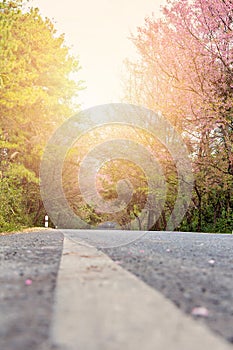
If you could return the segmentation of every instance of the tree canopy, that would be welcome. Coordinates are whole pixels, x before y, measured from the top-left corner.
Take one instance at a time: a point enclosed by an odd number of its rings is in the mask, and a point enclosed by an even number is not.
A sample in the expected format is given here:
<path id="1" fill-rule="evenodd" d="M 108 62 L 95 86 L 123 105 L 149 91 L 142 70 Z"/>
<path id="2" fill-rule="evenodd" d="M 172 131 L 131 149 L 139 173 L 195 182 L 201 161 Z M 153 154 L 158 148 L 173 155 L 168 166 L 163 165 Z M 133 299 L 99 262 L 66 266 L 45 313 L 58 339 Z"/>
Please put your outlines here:
<path id="1" fill-rule="evenodd" d="M 159 20 L 152 16 L 145 19 L 145 22 L 131 38 L 138 52 L 138 61 L 126 61 L 128 76 L 126 86 L 126 100 L 130 102 L 140 104 L 162 113 L 182 134 L 191 152 L 195 177 L 195 183 L 193 197 L 193 204 L 188 211 L 182 227 L 187 230 L 231 232 L 233 220 L 233 204 L 232 200 L 233 182 L 233 103 L 233 4 L 231 0 L 169 0 L 163 10 L 163 15 Z"/>
<path id="2" fill-rule="evenodd" d="M 38 185 L 39 167 L 42 150 L 47 140 L 53 131 L 57 127 L 68 117 L 79 109 L 75 98 L 81 88 L 81 81 L 75 81 L 72 77 L 80 68 L 78 60 L 71 55 L 69 49 L 65 43 L 64 35 L 58 35 L 53 23 L 47 18 L 43 18 L 37 8 L 26 8 L 22 1 L 13 1 L 3 0 L 0 4 L 0 109 L 0 193 L 1 199 L 0 222 L 1 230 L 11 229 L 21 224 L 29 225 L 39 223 L 41 219 L 43 206 L 40 199 Z"/>

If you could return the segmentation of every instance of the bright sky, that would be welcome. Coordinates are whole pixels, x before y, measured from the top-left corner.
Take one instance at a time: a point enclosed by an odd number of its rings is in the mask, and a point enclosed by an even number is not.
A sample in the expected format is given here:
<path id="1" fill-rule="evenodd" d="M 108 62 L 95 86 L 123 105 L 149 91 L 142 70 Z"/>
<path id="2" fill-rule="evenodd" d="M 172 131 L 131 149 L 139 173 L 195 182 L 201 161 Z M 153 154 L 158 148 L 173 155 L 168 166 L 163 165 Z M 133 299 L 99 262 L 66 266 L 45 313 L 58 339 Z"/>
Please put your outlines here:
<path id="1" fill-rule="evenodd" d="M 91 107 L 99 104 L 115 102 L 120 102 L 123 95 L 122 84 L 123 59 L 136 56 L 135 50 L 132 44 L 128 39 L 130 32 L 136 33 L 136 27 L 142 25 L 146 16 L 150 16 L 153 12 L 155 16 L 159 15 L 160 6 L 166 3 L 166 0 L 32 0 L 32 4 L 40 9 L 42 14 L 53 20 L 58 31 L 65 34 L 67 44 L 72 47 L 72 52 L 79 57 L 82 68 L 79 75 L 80 79 L 84 80 L 87 87 L 80 95 L 80 101 L 83 108 Z"/>

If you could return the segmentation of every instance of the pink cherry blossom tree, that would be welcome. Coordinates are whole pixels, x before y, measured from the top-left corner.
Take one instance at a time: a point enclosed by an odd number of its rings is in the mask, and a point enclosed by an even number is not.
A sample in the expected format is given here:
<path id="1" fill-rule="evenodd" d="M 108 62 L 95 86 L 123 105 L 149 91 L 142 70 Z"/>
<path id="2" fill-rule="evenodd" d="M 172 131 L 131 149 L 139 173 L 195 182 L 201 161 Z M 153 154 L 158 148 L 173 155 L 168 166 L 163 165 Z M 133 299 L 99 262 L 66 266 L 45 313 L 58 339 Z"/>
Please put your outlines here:
<path id="1" fill-rule="evenodd" d="M 198 229 L 201 229 L 203 203 L 210 201 L 210 193 L 214 188 L 214 196 L 224 189 L 227 194 L 222 205 L 228 208 L 232 206 L 229 199 L 232 195 L 233 169 L 233 31 L 233 0 L 168 0 L 160 19 L 156 19 L 152 16 L 145 19 L 144 25 L 138 28 L 136 35 L 132 35 L 131 39 L 137 48 L 138 58 L 136 62 L 127 61 L 128 75 L 126 94 L 126 100 L 144 105 L 154 110 L 161 111 L 183 135 L 192 153 L 194 162 L 193 166 L 196 176 L 194 202 L 194 207 L 199 208 Z"/>

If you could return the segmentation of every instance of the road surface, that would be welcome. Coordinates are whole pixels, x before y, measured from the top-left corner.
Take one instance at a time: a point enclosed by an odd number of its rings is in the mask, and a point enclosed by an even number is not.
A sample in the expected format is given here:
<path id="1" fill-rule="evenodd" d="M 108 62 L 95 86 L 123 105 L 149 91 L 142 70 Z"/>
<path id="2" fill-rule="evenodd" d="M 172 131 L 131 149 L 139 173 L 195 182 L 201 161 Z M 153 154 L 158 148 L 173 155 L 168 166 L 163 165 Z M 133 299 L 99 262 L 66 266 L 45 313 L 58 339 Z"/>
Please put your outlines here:
<path id="1" fill-rule="evenodd" d="M 90 287 L 97 288 L 106 281 L 124 274 L 114 288 L 118 296 L 115 302 L 120 307 L 121 303 L 133 304 L 132 315 L 137 307 L 140 312 L 138 316 L 146 325 L 135 324 L 139 333 L 141 327 L 148 330 L 147 339 L 151 326 L 162 327 L 175 320 L 183 324 L 183 313 L 190 315 L 204 330 L 206 326 L 221 339 L 227 341 L 229 348 L 233 348 L 233 288 L 233 236 L 186 233 L 106 231 L 52 230 L 51 231 L 5 236 L 0 236 L 0 275 L 1 281 L 0 304 L 0 348 L 6 350 L 49 350 L 61 347 L 50 344 L 52 339 L 56 343 L 59 327 L 65 329 L 64 320 L 61 316 L 61 311 L 65 315 L 64 307 L 69 307 L 64 300 L 60 302 L 63 293 L 67 293 L 78 278 L 80 283 L 79 290 L 74 290 L 71 307 L 83 308 L 83 316 L 74 314 L 80 331 L 86 320 L 93 319 L 94 313 L 82 303 L 83 296 L 77 295 L 85 285 L 85 296 L 89 301 L 94 300 L 92 294 L 88 294 Z M 167 299 L 171 300 L 165 308 L 160 310 L 160 324 L 154 317 L 152 311 L 155 300 L 159 300 L 162 295 L 161 304 Z M 127 341 L 127 334 L 136 334 L 136 329 L 128 328 L 118 316 L 117 327 L 123 327 L 126 332 L 121 331 L 122 337 L 114 341 Z M 111 349 L 109 344 L 115 340 L 108 339 L 107 343 L 93 347 L 93 343 L 88 347 L 84 342 L 83 349 Z M 103 300 L 99 300 L 98 308 L 103 312 L 102 308 L 107 303 L 108 295 L 103 294 Z M 206 312 L 204 316 L 192 316 L 197 307 L 201 307 Z M 135 290 L 140 290 L 142 296 L 140 300 L 132 298 Z M 199 334 L 197 329 L 187 326 L 187 334 Z M 83 272 L 91 274 L 87 284 L 82 276 Z M 89 336 L 96 324 L 90 321 Z M 171 339 L 182 330 L 180 326 L 175 333 L 170 335 Z M 108 270 L 99 266 L 100 261 L 104 261 L 103 266 L 108 266 Z M 180 339 L 181 343 L 188 350 L 185 339 Z M 182 312 L 174 319 L 178 307 Z M 106 325 L 105 332 L 111 332 L 111 328 Z M 64 234 L 66 244 L 62 253 Z M 163 313 L 166 314 L 166 322 L 162 321 Z M 169 338 L 168 330 L 162 339 Z M 84 252 L 90 249 L 94 249 L 92 254 Z M 128 323 L 135 322 L 128 315 Z M 129 300 L 125 297 L 127 293 L 132 296 Z M 59 271 L 59 263 L 62 255 L 62 263 Z M 113 264 L 106 254 L 116 262 Z M 58 271 L 60 277 L 56 286 Z M 98 251 L 90 246 L 98 246 Z M 92 310 L 96 308 L 96 304 L 92 304 Z M 204 333 L 202 339 L 208 339 Z M 225 348 L 224 341 L 220 348 Z M 105 310 L 107 319 L 108 315 L 109 311 Z M 151 312 L 147 309 L 151 304 Z M 81 254 L 79 249 L 85 249 Z M 190 322 L 184 319 L 186 325 Z M 175 350 L 175 344 L 170 348 Z M 172 303 L 177 307 L 171 308 Z M 77 333 L 77 329 L 70 336 Z M 107 290 L 102 288 L 101 293 Z M 158 341 L 158 337 L 152 341 Z"/>

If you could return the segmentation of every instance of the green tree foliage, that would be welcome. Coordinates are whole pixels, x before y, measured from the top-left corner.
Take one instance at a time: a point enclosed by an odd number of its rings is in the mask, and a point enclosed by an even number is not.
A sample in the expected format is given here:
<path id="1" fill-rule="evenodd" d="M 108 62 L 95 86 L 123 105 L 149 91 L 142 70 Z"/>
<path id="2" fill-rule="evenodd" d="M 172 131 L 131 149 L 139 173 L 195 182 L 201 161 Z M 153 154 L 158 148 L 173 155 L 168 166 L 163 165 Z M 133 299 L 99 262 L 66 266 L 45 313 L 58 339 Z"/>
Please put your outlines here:
<path id="1" fill-rule="evenodd" d="M 163 186 L 161 186 L 161 179 L 163 176 L 156 172 L 148 178 L 146 172 L 153 162 L 148 162 L 145 169 L 129 159 L 120 157 L 111 159 L 116 144 L 114 140 L 123 140 L 132 141 L 130 152 L 137 155 L 139 164 L 144 162 L 144 154 L 137 153 L 139 148 L 132 146 L 140 144 L 151 154 L 151 159 L 155 158 L 160 160 L 165 169 L 165 164 L 170 163 L 170 168 L 166 167 L 165 178 L 171 178 L 172 185 L 177 182 L 176 175 L 170 159 L 169 154 L 162 145 L 151 137 L 150 133 L 135 127 L 118 125 L 109 125 L 91 129 L 90 123 L 90 131 L 80 137 L 67 154 L 63 168 L 63 187 L 64 193 L 69 204 L 73 211 L 86 222 L 91 225 L 96 225 L 102 222 L 113 221 L 119 224 L 122 228 L 138 230 L 139 229 L 146 230 L 150 228 L 159 230 L 166 226 L 167 222 L 166 214 L 162 210 L 164 194 Z M 107 141 L 113 141 L 113 144 L 109 143 L 106 150 L 108 155 L 100 168 L 96 167 L 96 160 L 98 164 L 98 152 L 94 155 L 90 155 L 91 151 L 100 145 L 104 145 Z M 80 188 L 80 170 L 82 162 L 85 157 L 89 157 L 89 167 L 85 166 L 85 173 L 81 173 L 81 178 L 85 178 L 85 188 Z M 171 195 L 170 206 L 166 211 L 170 212 L 176 191 L 172 186 L 166 190 Z M 161 220 L 154 225 L 158 210 L 162 212 L 161 216 Z M 95 180 L 88 178 L 88 173 L 94 170 L 96 175 Z M 95 189 L 103 202 L 98 207 Z M 112 210 L 114 201 L 117 210 Z M 149 181 L 154 183 L 154 187 L 149 185 Z M 151 151 L 156 149 L 156 155 Z M 147 202 L 149 194 L 151 198 Z M 155 195 L 156 200 L 152 199 Z M 143 215 L 140 215 L 144 209 Z M 89 201 L 87 205 L 87 197 Z"/>
<path id="2" fill-rule="evenodd" d="M 25 10 L 22 1 L 13 1 L 3 0 L 0 4 L 0 112 L 0 199 L 1 203 L 0 230 L 6 230 L 22 224 L 30 225 L 38 223 L 42 214 L 43 205 L 40 200 L 38 182 L 40 158 L 46 141 L 53 131 L 57 127 L 79 107 L 73 101 L 81 88 L 81 82 L 75 82 L 71 75 L 79 70 L 79 62 L 70 54 L 63 35 L 58 35 L 53 24 L 48 18 L 42 19 L 38 9 L 32 8 Z"/>

